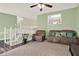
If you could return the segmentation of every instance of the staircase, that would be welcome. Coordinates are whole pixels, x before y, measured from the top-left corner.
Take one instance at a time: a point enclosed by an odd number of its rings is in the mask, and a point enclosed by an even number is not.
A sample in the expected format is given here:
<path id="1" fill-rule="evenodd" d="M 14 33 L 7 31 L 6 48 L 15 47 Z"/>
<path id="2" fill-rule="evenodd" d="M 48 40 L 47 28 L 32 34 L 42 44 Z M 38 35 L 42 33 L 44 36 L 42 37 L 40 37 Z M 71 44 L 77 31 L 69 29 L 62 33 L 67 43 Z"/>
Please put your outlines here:
<path id="1" fill-rule="evenodd" d="M 0 54 L 6 51 L 7 51 L 11 50 L 10 46 L 8 44 L 4 43 L 4 40 L 0 40 Z"/>

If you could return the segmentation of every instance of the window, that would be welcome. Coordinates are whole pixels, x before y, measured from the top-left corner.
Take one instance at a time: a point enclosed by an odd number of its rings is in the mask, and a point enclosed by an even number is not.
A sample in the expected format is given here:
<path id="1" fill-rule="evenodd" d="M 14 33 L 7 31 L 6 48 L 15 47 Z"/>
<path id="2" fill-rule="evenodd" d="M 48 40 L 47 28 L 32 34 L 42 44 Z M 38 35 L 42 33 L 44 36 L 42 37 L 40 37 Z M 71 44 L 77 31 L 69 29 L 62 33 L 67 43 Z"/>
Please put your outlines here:
<path id="1" fill-rule="evenodd" d="M 57 14 L 53 15 L 49 15 L 48 18 L 48 24 L 62 24 L 61 14 Z"/>

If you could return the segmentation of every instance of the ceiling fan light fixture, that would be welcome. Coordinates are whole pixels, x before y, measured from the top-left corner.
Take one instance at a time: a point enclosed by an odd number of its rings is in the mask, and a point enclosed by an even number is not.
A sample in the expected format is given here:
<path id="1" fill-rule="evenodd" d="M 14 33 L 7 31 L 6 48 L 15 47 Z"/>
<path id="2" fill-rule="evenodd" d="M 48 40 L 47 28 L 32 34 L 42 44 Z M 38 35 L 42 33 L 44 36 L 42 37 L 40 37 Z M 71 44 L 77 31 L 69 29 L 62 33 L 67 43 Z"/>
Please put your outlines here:
<path id="1" fill-rule="evenodd" d="M 39 9 L 40 8 L 44 8 L 46 6 L 43 4 L 38 4 Z"/>
<path id="2" fill-rule="evenodd" d="M 46 5 L 42 4 L 42 8 L 46 7 L 44 6 Z"/>
<path id="3" fill-rule="evenodd" d="M 41 4 L 38 4 L 38 7 L 41 8 L 42 8 Z"/>

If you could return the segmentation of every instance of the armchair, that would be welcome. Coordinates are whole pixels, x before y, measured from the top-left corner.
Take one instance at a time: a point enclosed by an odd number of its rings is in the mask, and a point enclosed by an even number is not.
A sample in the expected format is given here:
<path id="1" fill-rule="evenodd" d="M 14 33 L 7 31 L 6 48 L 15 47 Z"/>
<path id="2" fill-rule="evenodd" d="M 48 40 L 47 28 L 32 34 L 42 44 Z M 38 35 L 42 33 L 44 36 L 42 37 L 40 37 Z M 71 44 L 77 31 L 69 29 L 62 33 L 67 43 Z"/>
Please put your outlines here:
<path id="1" fill-rule="evenodd" d="M 34 41 L 44 41 L 45 39 L 46 34 L 45 30 L 37 30 L 35 34 L 33 34 L 32 39 Z"/>

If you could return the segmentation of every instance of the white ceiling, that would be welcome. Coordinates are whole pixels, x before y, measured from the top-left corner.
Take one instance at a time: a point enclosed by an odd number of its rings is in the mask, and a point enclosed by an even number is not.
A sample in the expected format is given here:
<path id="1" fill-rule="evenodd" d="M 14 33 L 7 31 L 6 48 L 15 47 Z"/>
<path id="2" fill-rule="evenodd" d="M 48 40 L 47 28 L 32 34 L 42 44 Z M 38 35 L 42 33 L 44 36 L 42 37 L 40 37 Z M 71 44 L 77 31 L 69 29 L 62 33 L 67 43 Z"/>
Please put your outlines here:
<path id="1" fill-rule="evenodd" d="M 35 5 L 32 3 L 0 3 L 0 12 L 6 13 L 9 14 L 16 15 L 21 17 L 25 17 L 31 19 L 36 19 L 36 16 L 40 14 L 51 12 L 53 12 L 66 9 L 75 7 L 79 4 L 75 3 L 48 3 L 54 6 L 52 7 L 54 8 L 51 8 L 45 7 L 41 13 L 38 7 L 31 8 L 28 6 Z"/>

